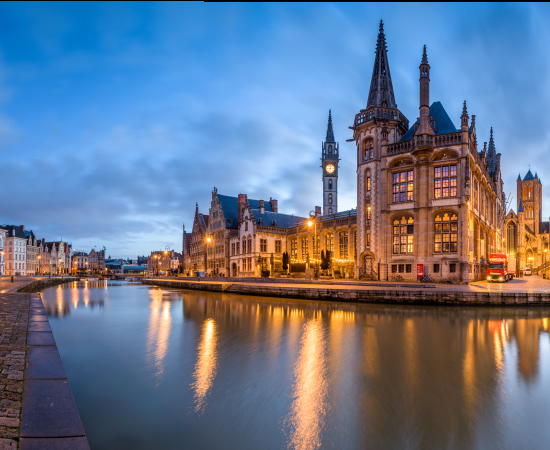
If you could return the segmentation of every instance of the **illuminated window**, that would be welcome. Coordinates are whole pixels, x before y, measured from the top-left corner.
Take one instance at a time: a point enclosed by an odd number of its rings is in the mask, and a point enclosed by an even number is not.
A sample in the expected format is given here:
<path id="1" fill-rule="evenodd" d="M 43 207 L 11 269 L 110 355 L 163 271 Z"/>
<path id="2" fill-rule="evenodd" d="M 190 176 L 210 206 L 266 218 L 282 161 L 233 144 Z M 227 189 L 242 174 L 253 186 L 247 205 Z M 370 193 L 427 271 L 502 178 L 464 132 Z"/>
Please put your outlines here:
<path id="1" fill-rule="evenodd" d="M 371 208 L 372 207 L 368 206 L 366 212 L 366 217 L 367 221 L 370 221 L 371 217 Z"/>
<path id="2" fill-rule="evenodd" d="M 367 177 L 366 182 L 366 190 L 367 192 L 371 190 L 371 177 L 369 177 L 371 176 Z"/>
<path id="3" fill-rule="evenodd" d="M 298 239 L 295 238 L 291 239 L 290 244 L 291 249 L 290 254 L 291 259 L 292 259 L 296 260 L 298 257 L 297 244 L 297 240 Z"/>
<path id="4" fill-rule="evenodd" d="M 457 165 L 450 165 L 452 166 L 435 167 L 434 174 L 435 198 L 457 197 Z"/>
<path id="5" fill-rule="evenodd" d="M 332 214 L 332 208 L 329 208 L 329 214 Z"/>
<path id="6" fill-rule="evenodd" d="M 333 252 L 333 234 L 331 233 L 327 233 L 325 240 L 325 246 L 327 251 Z"/>
<path id="7" fill-rule="evenodd" d="M 343 231 L 339 233 L 339 241 L 340 259 L 348 259 L 348 233 L 347 231 Z"/>
<path id="8" fill-rule="evenodd" d="M 402 216 L 401 218 L 396 218 L 393 222 L 393 237 L 392 254 L 409 254 L 414 252 L 414 218 Z"/>
<path id="9" fill-rule="evenodd" d="M 442 252 L 457 252 L 458 248 L 458 219 L 456 214 L 452 213 L 445 213 L 442 215 L 437 215 L 435 218 L 435 225 L 434 229 L 435 235 L 435 244 L 434 251 L 439 253 Z"/>
<path id="10" fill-rule="evenodd" d="M 263 252 L 267 252 L 267 239 L 260 239 L 260 251 Z"/>
<path id="11" fill-rule="evenodd" d="M 404 202 L 413 200 L 413 186 L 414 176 L 413 171 L 404 171 L 404 172 L 393 173 L 393 202 Z"/>
<path id="12" fill-rule="evenodd" d="M 329 204 L 332 204 L 332 195 L 330 192 L 328 195 L 328 200 Z"/>
<path id="13" fill-rule="evenodd" d="M 320 235 L 318 234 L 314 236 L 313 237 L 313 253 L 315 257 L 317 257 L 319 253 L 320 241 Z"/>
<path id="14" fill-rule="evenodd" d="M 366 246 L 370 246 L 370 233 L 367 233 L 366 236 Z"/>
<path id="15" fill-rule="evenodd" d="M 308 241 L 307 237 L 303 237 L 301 240 L 302 259 L 305 260 L 307 256 L 308 252 Z"/>
<path id="16" fill-rule="evenodd" d="M 275 243 L 275 252 L 277 253 L 281 253 L 281 242 L 280 240 L 276 240 Z"/>

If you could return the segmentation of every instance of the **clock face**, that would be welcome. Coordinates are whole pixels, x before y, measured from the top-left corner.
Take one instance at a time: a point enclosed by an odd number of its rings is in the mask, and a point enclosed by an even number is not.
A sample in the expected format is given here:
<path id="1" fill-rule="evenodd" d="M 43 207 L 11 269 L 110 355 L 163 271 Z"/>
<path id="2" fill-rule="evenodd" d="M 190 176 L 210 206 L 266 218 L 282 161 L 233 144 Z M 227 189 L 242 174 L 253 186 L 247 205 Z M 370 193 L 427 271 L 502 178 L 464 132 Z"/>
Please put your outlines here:
<path id="1" fill-rule="evenodd" d="M 332 173 L 336 170 L 335 169 L 334 165 L 330 164 L 328 164 L 325 169 L 326 169 L 327 174 L 328 173 Z"/>

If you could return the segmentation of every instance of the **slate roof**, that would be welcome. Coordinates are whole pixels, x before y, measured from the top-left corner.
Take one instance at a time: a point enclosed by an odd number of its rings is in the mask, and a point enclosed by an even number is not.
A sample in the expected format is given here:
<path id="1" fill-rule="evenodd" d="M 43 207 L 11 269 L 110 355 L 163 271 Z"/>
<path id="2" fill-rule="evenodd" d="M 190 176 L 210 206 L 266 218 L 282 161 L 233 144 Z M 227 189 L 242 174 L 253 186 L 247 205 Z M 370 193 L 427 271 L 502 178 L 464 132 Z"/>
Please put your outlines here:
<path id="1" fill-rule="evenodd" d="M 550 222 L 546 221 L 548 222 L 539 222 L 539 233 L 545 233 L 543 232 L 550 233 Z"/>
<path id="2" fill-rule="evenodd" d="M 20 226 L 10 225 L 4 225 L 2 226 L 5 230 L 9 231 L 8 232 L 6 237 L 15 237 L 23 239 L 27 239 L 27 237 L 25 233 Z M 13 234 L 13 230 L 15 230 L 15 234 Z"/>
<path id="3" fill-rule="evenodd" d="M 252 213 L 254 216 L 256 224 L 261 220 L 263 226 L 275 226 L 273 223 L 274 219 L 276 222 L 276 226 L 279 228 L 293 227 L 302 222 L 307 219 L 306 218 L 285 214 L 279 213 L 275 213 L 268 211 L 262 214 L 258 209 L 252 209 Z"/>
<path id="4" fill-rule="evenodd" d="M 527 181 L 534 180 L 535 178 L 530 170 L 530 168 L 527 173 L 523 179 L 523 181 Z"/>
<path id="5" fill-rule="evenodd" d="M 226 220 L 226 226 L 232 228 L 236 228 L 238 225 L 238 197 L 235 197 L 218 194 L 217 196 L 221 204 L 222 209 L 224 217 Z M 247 199 L 248 202 L 253 210 L 255 209 L 259 209 L 259 201 L 252 199 Z M 270 201 L 264 201 L 265 212 L 272 212 L 272 206 Z"/>
<path id="6" fill-rule="evenodd" d="M 431 115 L 433 120 L 435 121 L 436 135 L 440 135 L 445 134 L 456 132 L 458 131 L 451 120 L 443 106 L 440 101 L 437 101 L 432 103 L 429 110 L 429 115 Z M 415 125 L 419 125 L 419 120 L 417 120 L 409 129 L 401 139 L 400 142 L 411 140 L 414 135 L 415 129 Z"/>
<path id="7" fill-rule="evenodd" d="M 202 225 L 205 229 L 207 227 L 208 223 L 209 216 L 199 213 L 199 219 L 201 222 L 201 227 Z"/>
<path id="8" fill-rule="evenodd" d="M 523 212 L 524 212 L 523 203 L 522 205 L 522 201 L 520 198 L 520 203 L 518 207 L 518 213 Z"/>

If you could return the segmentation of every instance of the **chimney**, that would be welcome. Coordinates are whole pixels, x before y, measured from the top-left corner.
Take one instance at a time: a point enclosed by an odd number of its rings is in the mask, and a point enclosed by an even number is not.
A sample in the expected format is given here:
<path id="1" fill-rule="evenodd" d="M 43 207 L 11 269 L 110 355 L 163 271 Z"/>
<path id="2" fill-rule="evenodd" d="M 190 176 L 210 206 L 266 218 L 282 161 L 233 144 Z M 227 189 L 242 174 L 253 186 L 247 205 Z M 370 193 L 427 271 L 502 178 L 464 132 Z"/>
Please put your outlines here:
<path id="1" fill-rule="evenodd" d="M 259 200 L 259 210 L 261 214 L 264 214 L 265 212 L 265 205 L 264 200 Z"/>
<path id="2" fill-rule="evenodd" d="M 24 233 L 25 230 L 25 226 L 24 225 L 20 225 L 20 227 Z"/>
<path id="3" fill-rule="evenodd" d="M 270 196 L 270 201 L 272 208 L 272 212 L 277 213 L 278 213 L 278 201 L 276 199 L 272 199 Z"/>
<path id="4" fill-rule="evenodd" d="M 321 210 L 321 206 L 315 206 L 315 217 L 318 217 L 322 215 Z"/>
<path id="5" fill-rule="evenodd" d="M 238 223 L 241 223 L 243 219 L 243 213 L 244 207 L 246 203 L 246 195 L 244 194 L 239 194 L 238 197 Z"/>

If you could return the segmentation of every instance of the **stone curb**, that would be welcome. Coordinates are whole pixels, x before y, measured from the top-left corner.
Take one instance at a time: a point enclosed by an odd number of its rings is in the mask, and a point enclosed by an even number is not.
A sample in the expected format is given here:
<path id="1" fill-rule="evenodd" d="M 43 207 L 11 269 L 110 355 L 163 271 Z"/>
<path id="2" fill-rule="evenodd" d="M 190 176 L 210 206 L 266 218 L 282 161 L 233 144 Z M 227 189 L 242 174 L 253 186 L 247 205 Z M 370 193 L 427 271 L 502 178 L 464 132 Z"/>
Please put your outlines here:
<path id="1" fill-rule="evenodd" d="M 19 445 L 19 450 L 50 449 L 61 449 L 90 450 L 80 418 L 49 323 L 42 318 L 47 318 L 40 294 L 31 294 L 31 312 L 28 324 L 27 341 L 27 354 L 25 370 Z"/>

